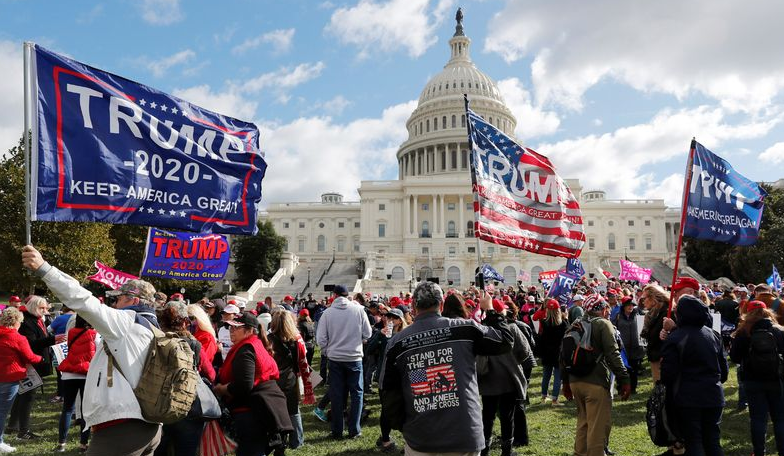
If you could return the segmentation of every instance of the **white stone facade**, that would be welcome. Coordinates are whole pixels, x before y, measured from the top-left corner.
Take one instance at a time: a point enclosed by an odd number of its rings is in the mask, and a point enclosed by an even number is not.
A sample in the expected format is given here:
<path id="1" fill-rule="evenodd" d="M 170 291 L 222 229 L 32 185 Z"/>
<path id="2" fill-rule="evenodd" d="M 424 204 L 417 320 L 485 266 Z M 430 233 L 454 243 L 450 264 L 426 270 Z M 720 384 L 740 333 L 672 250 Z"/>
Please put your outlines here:
<path id="1" fill-rule="evenodd" d="M 465 286 L 472 282 L 477 262 L 477 241 L 473 236 L 473 203 L 463 93 L 467 93 L 473 110 L 512 137 L 516 120 L 504 103 L 495 83 L 471 63 L 469 52 L 470 41 L 459 28 L 450 41 L 451 57 L 443 71 L 429 81 L 420 96 L 418 105 L 407 122 L 409 136 L 397 152 L 399 171 L 397 181 L 361 181 L 359 202 L 344 202 L 341 195 L 325 193 L 321 202 L 270 204 L 266 216 L 272 221 L 277 232 L 288 240 L 288 250 L 304 261 L 331 258 L 333 254 L 340 260 L 363 262 L 369 270 L 364 286 L 367 291 L 396 292 L 408 287 L 413 280 L 438 277 L 442 284 Z M 567 179 L 568 185 L 581 204 L 587 240 L 581 258 L 588 272 L 596 272 L 596 265 L 606 269 L 608 261 L 616 261 L 626 255 L 633 260 L 668 260 L 673 256 L 680 211 L 668 210 L 662 199 L 609 201 L 602 191 L 582 191 L 578 180 Z M 482 261 L 490 263 L 509 280 L 515 281 L 521 271 L 527 271 L 535 283 L 539 272 L 563 267 L 565 259 L 538 255 L 481 241 Z"/>

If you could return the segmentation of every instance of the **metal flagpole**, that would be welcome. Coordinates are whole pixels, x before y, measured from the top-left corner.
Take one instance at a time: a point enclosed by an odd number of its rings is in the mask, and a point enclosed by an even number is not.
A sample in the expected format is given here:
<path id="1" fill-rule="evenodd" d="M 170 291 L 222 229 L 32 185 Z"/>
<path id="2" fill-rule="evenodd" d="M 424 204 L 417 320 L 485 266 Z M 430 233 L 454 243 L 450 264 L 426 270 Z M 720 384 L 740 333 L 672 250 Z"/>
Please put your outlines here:
<path id="1" fill-rule="evenodd" d="M 472 130 L 469 114 L 469 102 L 466 94 L 464 94 L 464 99 L 466 114 L 466 125 L 468 136 L 471 177 L 473 201 L 476 206 L 478 199 L 476 189 L 476 167 L 474 162 L 473 145 L 471 130 Z M 476 208 L 474 208 L 474 234 L 476 241 L 476 250 L 478 263 L 478 268 L 481 268 L 482 263 L 481 252 L 481 245 L 478 231 L 477 214 Z"/>
<path id="2" fill-rule="evenodd" d="M 32 102 L 31 95 L 30 70 L 31 59 L 30 56 L 33 43 L 29 42 L 23 42 L 23 66 L 24 88 L 24 133 L 23 137 L 24 143 L 25 175 L 25 194 L 26 198 L 25 205 L 25 245 L 31 245 L 31 188 L 30 190 L 31 181 L 30 174 L 31 170 L 30 161 L 31 157 L 30 150 L 31 139 L 30 134 L 31 123 L 30 116 L 30 106 Z"/>
<path id="3" fill-rule="evenodd" d="M 697 139 L 693 138 L 691 143 L 690 150 L 687 162 L 685 181 L 683 192 L 682 205 L 682 209 L 676 253 L 675 263 L 673 273 L 672 282 L 673 286 L 678 276 L 680 255 L 681 251 L 684 227 L 692 177 L 692 168 Z M 673 295 L 671 292 L 668 307 L 667 317 L 671 319 L 671 315 L 673 303 Z"/>

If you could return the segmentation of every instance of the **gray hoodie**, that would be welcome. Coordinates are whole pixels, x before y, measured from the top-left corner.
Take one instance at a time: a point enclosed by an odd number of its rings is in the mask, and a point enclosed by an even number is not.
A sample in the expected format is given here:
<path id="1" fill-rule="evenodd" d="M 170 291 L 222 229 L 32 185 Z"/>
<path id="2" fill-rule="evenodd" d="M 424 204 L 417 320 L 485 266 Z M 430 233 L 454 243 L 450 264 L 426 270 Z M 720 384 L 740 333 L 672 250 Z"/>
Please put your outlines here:
<path id="1" fill-rule="evenodd" d="M 337 297 L 332 304 L 322 315 L 317 328 L 316 342 L 321 348 L 323 356 L 327 356 L 331 361 L 346 362 L 361 361 L 363 357 L 363 341 L 370 338 L 372 330 L 363 308 L 360 304 L 351 301 L 344 297 Z"/>

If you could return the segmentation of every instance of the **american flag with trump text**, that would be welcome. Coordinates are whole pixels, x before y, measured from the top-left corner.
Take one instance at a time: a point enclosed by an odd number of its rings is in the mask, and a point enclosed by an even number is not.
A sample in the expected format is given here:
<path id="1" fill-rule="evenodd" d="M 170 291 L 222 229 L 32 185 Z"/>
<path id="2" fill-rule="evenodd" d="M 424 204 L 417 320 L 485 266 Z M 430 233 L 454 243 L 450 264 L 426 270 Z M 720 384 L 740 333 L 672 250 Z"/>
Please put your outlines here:
<path id="1" fill-rule="evenodd" d="M 471 145 L 472 189 L 474 196 L 475 226 L 474 235 L 485 241 L 545 255 L 572 258 L 578 258 L 585 243 L 584 227 L 579 204 L 566 184 L 556 173 L 555 168 L 547 158 L 531 149 L 520 145 L 467 107 L 469 138 Z"/>
<path id="2" fill-rule="evenodd" d="M 414 396 L 451 391 L 456 389 L 455 375 L 451 364 L 443 364 L 424 368 L 413 369 L 409 372 L 409 376 L 412 392 Z"/>

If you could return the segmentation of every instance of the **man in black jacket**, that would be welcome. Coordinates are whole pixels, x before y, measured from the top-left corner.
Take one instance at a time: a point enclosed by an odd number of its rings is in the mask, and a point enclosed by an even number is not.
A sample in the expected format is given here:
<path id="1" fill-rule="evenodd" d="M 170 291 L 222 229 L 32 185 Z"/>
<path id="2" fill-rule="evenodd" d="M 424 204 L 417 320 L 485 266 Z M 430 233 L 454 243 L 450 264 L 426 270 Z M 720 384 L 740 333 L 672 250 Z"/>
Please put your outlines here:
<path id="1" fill-rule="evenodd" d="M 493 355 L 509 352 L 515 338 L 504 317 L 493 310 L 491 297 L 481 292 L 480 306 L 487 314 L 483 326 L 471 320 L 441 318 L 440 312 L 443 302 L 443 292 L 437 284 L 423 281 L 415 288 L 413 300 L 418 314 L 413 324 L 394 336 L 388 343 L 381 381 L 382 412 L 389 420 L 393 428 L 401 429 L 406 443 L 406 454 L 416 456 L 425 454 L 457 452 L 477 456 L 486 444 L 482 430 L 480 398 L 477 384 L 476 355 Z"/>

